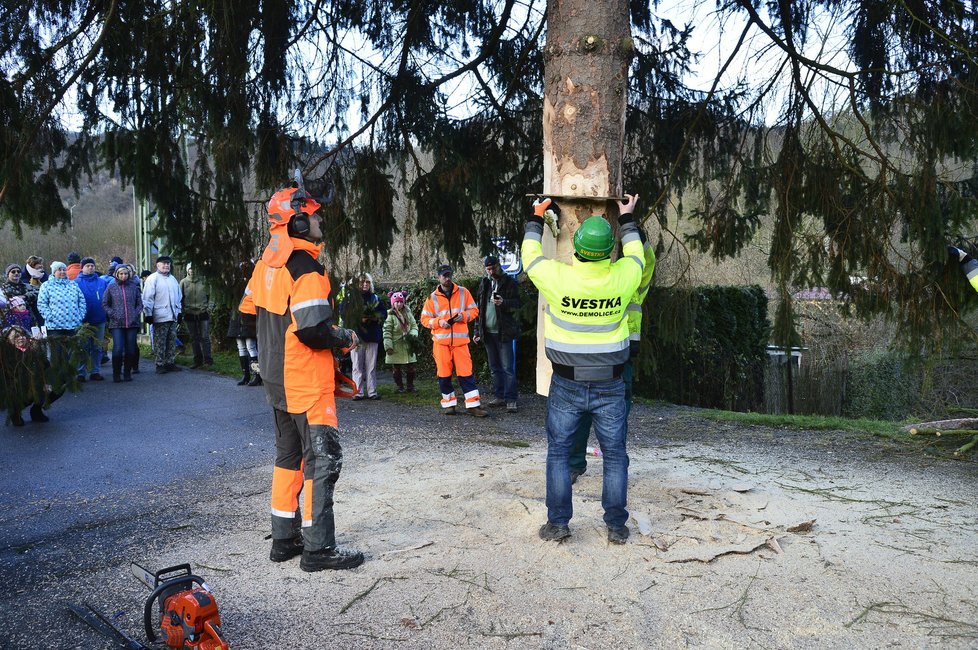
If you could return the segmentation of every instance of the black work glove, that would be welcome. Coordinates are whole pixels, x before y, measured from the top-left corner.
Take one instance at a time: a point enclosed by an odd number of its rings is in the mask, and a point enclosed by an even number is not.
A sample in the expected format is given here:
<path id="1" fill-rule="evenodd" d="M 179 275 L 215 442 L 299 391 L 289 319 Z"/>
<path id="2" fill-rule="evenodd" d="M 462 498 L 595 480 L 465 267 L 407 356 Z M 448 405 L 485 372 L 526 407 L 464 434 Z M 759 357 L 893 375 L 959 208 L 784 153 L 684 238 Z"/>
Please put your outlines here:
<path id="1" fill-rule="evenodd" d="M 153 323 L 153 316 L 151 315 L 143 315 L 144 323 L 148 325 L 152 325 Z"/>

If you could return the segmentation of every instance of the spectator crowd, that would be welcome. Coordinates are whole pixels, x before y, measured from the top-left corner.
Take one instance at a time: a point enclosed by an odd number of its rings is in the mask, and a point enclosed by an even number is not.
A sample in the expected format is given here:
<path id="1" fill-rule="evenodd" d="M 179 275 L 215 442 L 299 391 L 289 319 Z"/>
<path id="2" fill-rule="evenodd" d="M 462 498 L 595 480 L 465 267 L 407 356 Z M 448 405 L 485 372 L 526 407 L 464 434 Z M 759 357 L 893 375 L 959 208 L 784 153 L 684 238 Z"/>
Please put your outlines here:
<path id="1" fill-rule="evenodd" d="M 66 390 L 86 381 L 102 382 L 109 367 L 113 383 L 130 382 L 139 371 L 138 335 L 147 328 L 157 375 L 180 371 L 175 355 L 185 345 L 178 339 L 178 328 L 184 324 L 193 356 L 192 369 L 214 365 L 210 324 L 213 306 L 207 284 L 190 262 L 182 281 L 172 276 L 173 258 L 160 254 L 152 271 L 139 271 L 119 257 L 113 257 L 102 274 L 95 258 L 70 251 L 63 261 L 47 262 L 34 254 L 22 264 L 7 264 L 0 290 L 3 402 L 11 423 L 23 426 L 22 410 L 29 407 L 32 421 L 48 421 L 44 411 Z M 492 377 L 493 397 L 486 405 L 517 412 L 514 342 L 521 330 L 515 314 L 521 304 L 516 280 L 502 272 L 497 257 L 484 258 L 485 273 L 474 298 L 468 290 L 452 281 L 452 269 L 445 264 L 437 269 L 438 283 L 419 314 L 412 313 L 405 290 L 379 294 L 369 272 L 345 281 L 335 297 L 341 325 L 354 330 L 360 342 L 342 361 L 356 388 L 353 400 L 379 400 L 377 373 L 381 358 L 390 367 L 397 392 L 415 392 L 418 356 L 426 352 L 419 337 L 419 327 L 430 328 L 444 415 L 455 415 L 457 402 L 451 375 L 457 376 L 467 413 L 485 417 L 468 350 L 471 343 L 484 345 Z M 255 317 L 231 308 L 226 336 L 235 341 L 241 366 L 240 386 L 261 386 Z M 235 284 L 242 297 L 255 265 L 248 259 L 235 267 Z"/>

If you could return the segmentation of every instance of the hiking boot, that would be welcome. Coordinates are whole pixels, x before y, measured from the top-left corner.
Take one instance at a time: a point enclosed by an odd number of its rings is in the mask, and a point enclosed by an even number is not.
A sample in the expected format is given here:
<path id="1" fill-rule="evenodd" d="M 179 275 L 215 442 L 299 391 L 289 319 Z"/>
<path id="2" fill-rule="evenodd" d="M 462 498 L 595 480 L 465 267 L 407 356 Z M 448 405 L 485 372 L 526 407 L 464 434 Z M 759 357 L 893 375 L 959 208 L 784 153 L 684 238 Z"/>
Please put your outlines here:
<path id="1" fill-rule="evenodd" d="M 395 392 L 399 394 L 405 393 L 405 391 L 404 387 L 400 386 L 398 386 Z"/>
<path id="2" fill-rule="evenodd" d="M 357 551 L 328 548 L 317 551 L 303 551 L 299 566 L 305 572 L 314 572 L 329 569 L 335 570 L 340 569 L 351 569 L 361 565 L 364 560 L 363 554 Z"/>
<path id="3" fill-rule="evenodd" d="M 625 544 L 630 534 L 630 532 L 627 526 L 624 525 L 616 528 L 608 526 L 608 543 L 619 545 Z"/>
<path id="4" fill-rule="evenodd" d="M 488 412 L 480 407 L 470 407 L 466 409 L 466 412 L 476 417 L 480 417 L 480 418 L 488 416 Z"/>
<path id="5" fill-rule="evenodd" d="M 204 363 L 200 360 L 196 360 L 196 358 L 193 363 L 190 367 L 192 368 L 190 369 L 196 369 L 200 368 L 203 364 Z"/>
<path id="6" fill-rule="evenodd" d="M 11 412 L 10 415 L 11 424 L 14 426 L 24 426 L 25 422 L 22 417 L 20 413 L 15 413 Z"/>
<path id="7" fill-rule="evenodd" d="M 182 368 L 174 363 L 170 363 L 168 364 L 164 364 L 165 369 L 169 372 L 177 372 L 182 371 Z"/>
<path id="8" fill-rule="evenodd" d="M 250 386 L 262 386 L 263 382 L 259 373 L 254 373 L 253 377 L 247 385 Z"/>
<path id="9" fill-rule="evenodd" d="M 507 412 L 511 413 L 515 413 L 519 411 L 518 410 L 517 402 L 513 401 L 511 402 L 507 402 L 506 407 Z"/>
<path id="10" fill-rule="evenodd" d="M 37 404 L 33 404 L 30 410 L 31 421 L 36 422 L 47 422 L 51 419 L 44 414 L 41 406 Z"/>
<path id="11" fill-rule="evenodd" d="M 286 539 L 274 539 L 270 553 L 269 559 L 273 562 L 283 562 L 303 554 L 303 545 L 301 537 L 294 537 Z"/>
<path id="12" fill-rule="evenodd" d="M 364 398 L 364 396 L 362 395 L 355 395 L 352 399 L 352 401 L 362 401 Z"/>
<path id="13" fill-rule="evenodd" d="M 102 381 L 104 380 L 103 376 L 99 373 L 92 373 L 89 378 L 92 381 Z"/>
<path id="14" fill-rule="evenodd" d="M 575 484 L 579 477 L 584 474 L 587 470 L 579 470 L 571 469 L 570 471 L 571 481 L 572 485 Z"/>
<path id="15" fill-rule="evenodd" d="M 77 374 L 77 381 L 81 383 L 87 382 L 86 381 L 86 377 L 83 375 L 79 374 L 78 376 Z"/>
<path id="16" fill-rule="evenodd" d="M 156 374 L 165 374 L 170 371 L 164 366 L 162 365 L 157 365 L 155 370 Z"/>
<path id="17" fill-rule="evenodd" d="M 539 537 L 545 541 L 553 541 L 560 542 L 570 537 L 571 533 L 567 525 L 560 525 L 554 524 L 549 521 L 539 529 Z"/>
<path id="18" fill-rule="evenodd" d="M 376 401 L 381 399 L 381 397 L 379 394 L 369 395 L 368 399 Z"/>
<path id="19" fill-rule="evenodd" d="M 452 416 L 456 415 L 456 407 L 454 406 L 449 406 L 451 407 L 443 408 L 443 414 L 446 415 L 452 415 Z"/>
<path id="20" fill-rule="evenodd" d="M 502 398 L 496 397 L 487 403 L 487 407 L 501 407 L 506 406 L 506 401 Z"/>

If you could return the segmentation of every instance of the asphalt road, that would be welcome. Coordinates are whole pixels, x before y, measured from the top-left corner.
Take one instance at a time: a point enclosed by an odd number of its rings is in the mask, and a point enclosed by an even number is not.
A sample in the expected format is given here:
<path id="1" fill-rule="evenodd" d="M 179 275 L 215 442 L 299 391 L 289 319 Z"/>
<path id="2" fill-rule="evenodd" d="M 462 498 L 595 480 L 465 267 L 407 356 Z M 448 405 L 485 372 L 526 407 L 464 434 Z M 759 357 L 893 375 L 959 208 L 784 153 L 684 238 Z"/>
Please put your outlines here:
<path id="1" fill-rule="evenodd" d="M 32 423 L 25 410 L 26 426 L 0 425 L 3 450 L 0 460 L 0 501 L 5 505 L 0 520 L 0 573 L 11 552 L 35 546 L 72 529 L 145 510 L 144 496 L 168 484 L 191 484 L 197 479 L 231 468 L 273 461 L 270 412 L 261 387 L 237 387 L 232 379 L 206 372 L 188 370 L 156 376 L 152 363 L 142 360 L 142 370 L 132 382 L 115 384 L 110 381 L 84 383 L 82 392 L 65 395 L 48 410 L 49 423 Z"/>

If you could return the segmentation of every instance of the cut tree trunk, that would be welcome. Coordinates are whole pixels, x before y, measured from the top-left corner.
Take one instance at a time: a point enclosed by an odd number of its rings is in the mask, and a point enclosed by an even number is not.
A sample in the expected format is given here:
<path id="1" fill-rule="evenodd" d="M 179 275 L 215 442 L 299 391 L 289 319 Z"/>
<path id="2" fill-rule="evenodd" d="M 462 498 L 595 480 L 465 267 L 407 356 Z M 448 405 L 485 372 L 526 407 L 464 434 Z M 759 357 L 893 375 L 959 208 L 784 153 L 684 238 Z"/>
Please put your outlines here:
<path id="1" fill-rule="evenodd" d="M 628 0 L 610 0 L 598 3 L 588 0 L 548 0 L 548 40 L 543 50 L 545 65 L 543 116 L 544 193 L 550 195 L 585 197 L 622 196 L 621 178 L 628 71 L 634 48 L 631 37 Z M 618 206 L 608 200 L 557 200 L 561 212 L 559 236 L 555 239 L 545 228 L 543 243 L 544 254 L 548 257 L 570 263 L 573 253 L 573 233 L 587 217 L 600 214 L 610 218 L 614 226 Z M 544 328 L 545 300 L 541 297 L 538 304 L 537 357 L 537 393 L 548 395 L 552 367 L 545 355 Z"/>
<path id="2" fill-rule="evenodd" d="M 949 431 L 961 429 L 978 429 L 978 419 L 971 418 L 965 419 L 953 419 L 918 423 L 907 425 L 901 428 L 902 432 L 913 434 L 935 431 Z"/>

